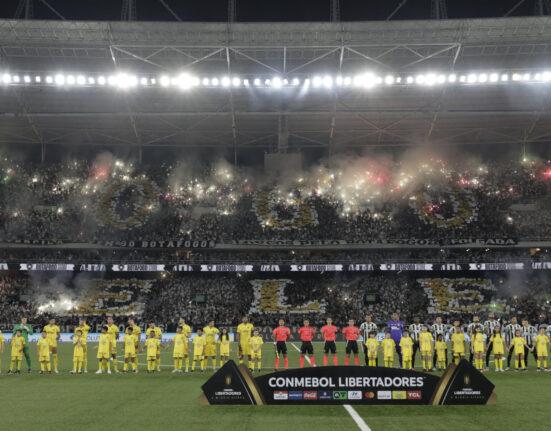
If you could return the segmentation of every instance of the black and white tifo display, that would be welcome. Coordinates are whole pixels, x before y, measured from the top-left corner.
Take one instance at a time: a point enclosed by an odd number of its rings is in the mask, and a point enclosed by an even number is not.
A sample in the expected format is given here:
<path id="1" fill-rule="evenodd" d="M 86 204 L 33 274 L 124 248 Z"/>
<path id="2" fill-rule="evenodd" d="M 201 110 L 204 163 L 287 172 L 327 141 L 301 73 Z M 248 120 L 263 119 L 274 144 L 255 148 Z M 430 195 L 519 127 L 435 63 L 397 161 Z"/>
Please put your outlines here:
<path id="1" fill-rule="evenodd" d="M 335 366 L 313 367 L 281 371 L 254 377 L 244 365 L 238 367 L 231 359 L 203 385 L 202 402 L 213 405 L 225 404 L 258 405 L 326 404 L 397 405 L 462 405 L 493 404 L 496 400 L 493 384 L 467 361 L 463 360 L 457 365 L 451 364 L 441 377 L 426 373 L 392 368 L 355 366 Z"/>

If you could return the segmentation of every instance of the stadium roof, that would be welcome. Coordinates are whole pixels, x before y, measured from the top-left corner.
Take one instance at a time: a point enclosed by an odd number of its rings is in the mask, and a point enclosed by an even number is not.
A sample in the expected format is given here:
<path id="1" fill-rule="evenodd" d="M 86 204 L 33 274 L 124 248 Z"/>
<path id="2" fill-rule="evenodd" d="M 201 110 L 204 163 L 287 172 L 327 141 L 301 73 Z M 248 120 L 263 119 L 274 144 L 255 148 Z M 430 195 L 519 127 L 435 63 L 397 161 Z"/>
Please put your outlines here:
<path id="1" fill-rule="evenodd" d="M 0 143 L 13 143 L 109 145 L 270 148 L 328 147 L 330 152 L 348 147 L 401 146 L 430 142 L 437 145 L 547 142 L 551 138 L 550 104 L 551 85 L 512 84 L 488 86 L 391 87 L 365 91 L 354 88 L 333 88 L 329 91 L 304 91 L 234 88 L 197 88 L 185 93 L 154 88 L 141 88 L 124 92 L 106 88 L 71 88 L 24 86 L 0 86 Z M 489 19 L 369 22 L 312 23 L 91 22 L 0 20 L 1 70 L 20 73 L 111 73 L 117 70 L 153 74 L 188 72 L 200 75 L 297 76 L 352 74 L 368 70 L 383 74 L 473 72 L 493 70 L 542 70 L 551 68 L 551 17 Z"/>

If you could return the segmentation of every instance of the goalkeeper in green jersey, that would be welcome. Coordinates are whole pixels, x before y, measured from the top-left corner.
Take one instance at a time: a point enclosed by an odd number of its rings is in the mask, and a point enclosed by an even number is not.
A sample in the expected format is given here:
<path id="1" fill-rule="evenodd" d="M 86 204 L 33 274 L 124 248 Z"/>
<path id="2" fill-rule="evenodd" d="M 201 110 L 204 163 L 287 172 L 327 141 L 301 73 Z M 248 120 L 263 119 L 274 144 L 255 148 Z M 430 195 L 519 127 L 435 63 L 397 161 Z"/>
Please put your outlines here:
<path id="1" fill-rule="evenodd" d="M 31 360 L 29 352 L 29 346 L 28 341 L 29 335 L 33 334 L 32 326 L 27 323 L 27 317 L 21 317 L 21 323 L 14 326 L 12 333 L 15 335 L 16 331 L 21 331 L 21 334 L 25 341 L 23 349 L 23 354 L 24 354 L 29 374 L 31 371 Z"/>

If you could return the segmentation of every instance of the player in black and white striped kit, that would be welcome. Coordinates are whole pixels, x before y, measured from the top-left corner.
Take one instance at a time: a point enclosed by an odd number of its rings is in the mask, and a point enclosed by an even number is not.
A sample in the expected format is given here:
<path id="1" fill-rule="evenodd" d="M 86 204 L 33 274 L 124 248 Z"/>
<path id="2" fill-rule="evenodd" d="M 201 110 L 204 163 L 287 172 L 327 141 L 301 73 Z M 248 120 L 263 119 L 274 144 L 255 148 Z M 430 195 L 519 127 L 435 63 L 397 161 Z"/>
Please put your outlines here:
<path id="1" fill-rule="evenodd" d="M 435 322 L 430 329 L 435 340 L 437 340 L 439 334 L 445 338 L 448 329 L 448 325 L 442 322 L 442 317 L 438 316 L 435 320 Z M 436 369 L 436 360 L 437 358 L 435 349 L 433 356 L 433 368 Z M 448 364 L 448 353 L 446 349 L 446 367 Z"/>
<path id="2" fill-rule="evenodd" d="M 528 354 L 531 349 L 534 358 L 537 364 L 537 355 L 534 348 L 533 350 L 535 338 L 537 335 L 537 328 L 529 324 L 529 321 L 526 319 L 522 319 L 522 335 L 526 342 L 524 358 L 526 367 L 528 367 Z"/>
<path id="3" fill-rule="evenodd" d="M 477 315 L 473 315 L 472 320 L 472 321 L 467 327 L 467 332 L 469 336 L 470 340 L 470 349 L 469 347 L 470 352 L 469 361 L 472 365 L 474 356 L 473 345 L 472 341 L 476 332 L 476 331 L 479 327 L 482 333 L 484 331 L 484 327 L 482 323 L 480 321 L 480 317 Z"/>
<path id="4" fill-rule="evenodd" d="M 488 345 L 487 349 L 485 363 L 486 365 L 486 369 L 489 369 L 489 364 L 491 353 L 492 355 L 493 344 L 490 340 L 493 333 L 496 328 L 501 326 L 499 319 L 496 319 L 494 313 L 489 313 L 488 318 L 484 323 L 484 332 L 487 338 L 487 345 Z"/>
<path id="5" fill-rule="evenodd" d="M 522 332 L 522 327 L 518 324 L 517 319 L 514 315 L 511 319 L 509 324 L 505 326 L 504 330 L 504 334 L 505 342 L 506 346 L 510 346 L 507 359 L 507 370 L 509 370 L 511 365 L 511 360 L 513 352 L 513 348 L 510 344 L 515 336 L 515 332 L 518 330 Z"/>
<path id="6" fill-rule="evenodd" d="M 415 360 L 416 354 L 419 349 L 419 335 L 421 330 L 424 325 L 420 323 L 420 318 L 416 316 L 413 324 L 409 325 L 409 333 L 414 343 L 413 345 L 412 368 L 416 367 L 415 366 Z"/>
<path id="7" fill-rule="evenodd" d="M 363 339 L 363 350 L 365 357 L 365 365 L 368 366 L 368 355 L 367 351 L 366 340 L 368 339 L 371 332 L 378 333 L 378 328 L 376 324 L 372 320 L 372 315 L 366 315 L 365 320 L 360 326 L 360 331 L 362 335 Z M 378 357 L 376 360 L 376 366 L 378 366 Z"/>

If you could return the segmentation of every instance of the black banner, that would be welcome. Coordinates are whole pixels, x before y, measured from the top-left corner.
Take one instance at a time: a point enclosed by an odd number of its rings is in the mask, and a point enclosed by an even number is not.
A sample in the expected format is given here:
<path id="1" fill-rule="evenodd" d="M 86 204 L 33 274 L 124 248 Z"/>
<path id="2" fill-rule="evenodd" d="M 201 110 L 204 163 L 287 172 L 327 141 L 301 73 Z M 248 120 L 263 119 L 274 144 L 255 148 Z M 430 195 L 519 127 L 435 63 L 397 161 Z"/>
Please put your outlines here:
<path id="1" fill-rule="evenodd" d="M 467 361 L 463 360 L 459 365 L 450 365 L 441 378 L 431 374 L 393 368 L 354 366 L 336 366 L 310 367 L 276 372 L 253 378 L 249 370 L 243 365 L 238 368 L 234 361 L 229 361 L 202 386 L 204 395 L 203 400 L 209 404 L 223 404 L 284 405 L 303 404 L 316 405 L 321 404 L 412 405 L 486 404 L 495 402 L 494 385 Z"/>

